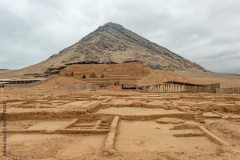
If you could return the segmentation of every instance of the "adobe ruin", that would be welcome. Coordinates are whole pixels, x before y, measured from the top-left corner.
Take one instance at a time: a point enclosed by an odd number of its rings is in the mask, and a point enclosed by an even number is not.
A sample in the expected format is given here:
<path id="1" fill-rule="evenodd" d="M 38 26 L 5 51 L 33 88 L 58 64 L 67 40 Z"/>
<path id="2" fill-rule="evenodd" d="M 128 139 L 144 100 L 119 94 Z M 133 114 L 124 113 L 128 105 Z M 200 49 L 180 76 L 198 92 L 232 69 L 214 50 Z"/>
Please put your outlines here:
<path id="1" fill-rule="evenodd" d="M 0 83 L 8 93 L 9 99 L 0 101 L 0 103 L 8 102 L 8 128 L 7 132 L 9 136 L 8 143 L 11 152 L 19 156 L 24 155 L 26 159 L 48 159 L 52 156 L 62 159 L 78 159 L 79 157 L 87 159 L 96 158 L 111 159 L 125 156 L 131 160 L 131 154 L 144 155 L 151 155 L 172 154 L 183 159 L 191 155 L 199 154 L 204 158 L 208 157 L 215 158 L 223 148 L 227 150 L 222 153 L 234 159 L 238 153 L 235 149 L 240 149 L 240 145 L 234 143 L 228 138 L 221 136 L 221 132 L 217 132 L 211 128 L 214 123 L 232 124 L 235 129 L 240 120 L 240 97 L 236 95 L 227 95 L 213 94 L 220 89 L 220 83 L 208 84 L 199 84 L 190 82 L 170 71 L 154 71 L 137 61 L 131 61 L 120 64 L 89 64 L 85 63 L 79 64 L 71 64 L 57 71 L 52 69 L 52 74 L 45 79 L 16 79 L 2 80 Z M 30 143 L 31 150 L 39 152 L 26 152 L 19 148 L 23 148 Z M 234 141 L 240 143 L 238 137 L 234 136 Z M 4 113 L 0 111 L 0 116 L 3 120 Z M 46 145 L 50 154 L 46 154 L 45 149 Z M 236 130 L 229 132 L 238 133 Z M 14 154 L 9 156 L 13 158 Z"/>

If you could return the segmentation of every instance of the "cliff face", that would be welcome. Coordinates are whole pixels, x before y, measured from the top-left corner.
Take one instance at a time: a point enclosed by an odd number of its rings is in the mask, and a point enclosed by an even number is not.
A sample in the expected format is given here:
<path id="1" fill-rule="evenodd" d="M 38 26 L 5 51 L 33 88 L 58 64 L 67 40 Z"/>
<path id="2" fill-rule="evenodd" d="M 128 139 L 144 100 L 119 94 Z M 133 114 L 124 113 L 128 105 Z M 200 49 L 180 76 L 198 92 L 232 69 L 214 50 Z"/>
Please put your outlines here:
<path id="1" fill-rule="evenodd" d="M 80 40 L 80 41 L 69 47 L 64 49 L 57 54 L 53 55 L 47 60 L 35 65 L 26 68 L 21 71 L 32 73 L 40 73 L 44 72 L 47 68 L 52 67 L 63 65 L 67 63 L 82 61 L 93 61 L 101 63 L 114 62 L 121 63 L 125 61 L 132 60 L 137 60 L 142 62 L 150 67 L 154 69 L 168 69 L 176 71 L 176 70 L 193 71 L 205 71 L 205 69 L 198 65 L 172 52 L 167 49 L 152 42 L 123 27 L 123 26 L 113 23 L 107 23 L 85 37 Z"/>

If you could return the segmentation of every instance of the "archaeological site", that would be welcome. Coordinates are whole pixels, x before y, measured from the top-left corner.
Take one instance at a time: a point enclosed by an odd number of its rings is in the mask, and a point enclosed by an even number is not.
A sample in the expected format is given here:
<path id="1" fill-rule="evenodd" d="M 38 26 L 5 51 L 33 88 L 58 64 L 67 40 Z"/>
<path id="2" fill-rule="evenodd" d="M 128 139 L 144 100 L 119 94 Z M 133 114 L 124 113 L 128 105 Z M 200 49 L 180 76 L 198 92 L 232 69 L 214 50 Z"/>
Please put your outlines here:
<path id="1" fill-rule="evenodd" d="M 194 159 L 199 160 L 240 160 L 240 76 L 223 74 L 212 72 L 172 52 L 167 49 L 149 41 L 115 23 L 107 23 L 85 37 L 78 42 L 54 55 L 43 62 L 18 70 L 0 72 L 0 109 L 1 125 L 0 145 L 6 153 L 0 155 L 0 159 L 19 160 L 190 160 Z"/>

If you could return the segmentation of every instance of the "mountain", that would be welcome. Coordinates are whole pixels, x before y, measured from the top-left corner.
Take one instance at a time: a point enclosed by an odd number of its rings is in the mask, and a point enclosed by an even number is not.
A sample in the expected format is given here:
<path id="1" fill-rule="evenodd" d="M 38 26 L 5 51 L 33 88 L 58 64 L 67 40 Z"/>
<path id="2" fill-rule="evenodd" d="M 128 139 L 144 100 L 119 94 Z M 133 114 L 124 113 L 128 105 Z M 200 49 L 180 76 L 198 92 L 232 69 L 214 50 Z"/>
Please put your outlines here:
<path id="1" fill-rule="evenodd" d="M 148 40 L 129 30 L 118 24 L 112 23 L 111 22 L 99 27 L 93 32 L 89 34 L 76 43 L 71 46 L 64 49 L 57 54 L 53 55 L 48 59 L 38 64 L 22 69 L 22 73 L 42 73 L 50 67 L 54 67 L 63 65 L 67 63 L 77 62 L 82 61 L 92 61 L 100 63 L 105 63 L 112 62 L 121 63 L 125 61 L 130 61 L 134 60 L 141 61 L 146 65 L 154 69 L 167 69 L 176 71 L 180 70 L 187 71 L 206 71 L 205 69 L 197 64 L 190 61 L 176 54 L 171 51 Z"/>

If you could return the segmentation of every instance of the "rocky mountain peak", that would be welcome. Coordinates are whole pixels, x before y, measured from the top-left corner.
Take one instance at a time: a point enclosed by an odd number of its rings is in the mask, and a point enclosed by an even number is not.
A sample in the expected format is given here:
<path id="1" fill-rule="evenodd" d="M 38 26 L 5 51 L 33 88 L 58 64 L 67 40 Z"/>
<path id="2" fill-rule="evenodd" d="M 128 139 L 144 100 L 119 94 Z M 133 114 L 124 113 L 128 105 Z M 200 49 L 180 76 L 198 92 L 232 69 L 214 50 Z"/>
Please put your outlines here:
<path id="1" fill-rule="evenodd" d="M 122 30 L 125 28 L 121 25 L 116 23 L 110 22 L 107 23 L 101 27 L 104 28 L 113 28 L 117 30 Z"/>
<path id="2" fill-rule="evenodd" d="M 62 50 L 59 53 L 52 56 L 48 59 L 38 64 L 34 65 L 35 68 L 33 72 L 36 73 L 44 71 L 48 68 L 51 67 L 64 65 L 69 63 L 82 62 L 107 63 L 109 62 L 122 63 L 125 61 L 134 60 L 143 62 L 146 65 L 154 69 L 168 70 L 197 71 L 206 71 L 204 68 L 195 63 L 190 61 L 159 45 L 150 41 L 135 33 L 125 28 L 121 25 L 111 22 L 99 27 L 94 31 L 89 34 L 73 45 Z"/>
<path id="3" fill-rule="evenodd" d="M 97 35 L 103 33 L 109 33 L 118 32 L 120 33 L 124 31 L 125 30 L 126 30 L 124 27 L 118 24 L 111 22 L 109 22 L 103 25 L 104 26 L 99 26 L 96 30 L 92 32 L 88 35 L 85 37 L 84 38 L 91 36 Z"/>

